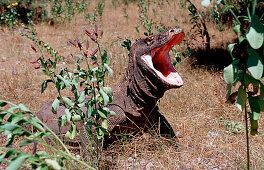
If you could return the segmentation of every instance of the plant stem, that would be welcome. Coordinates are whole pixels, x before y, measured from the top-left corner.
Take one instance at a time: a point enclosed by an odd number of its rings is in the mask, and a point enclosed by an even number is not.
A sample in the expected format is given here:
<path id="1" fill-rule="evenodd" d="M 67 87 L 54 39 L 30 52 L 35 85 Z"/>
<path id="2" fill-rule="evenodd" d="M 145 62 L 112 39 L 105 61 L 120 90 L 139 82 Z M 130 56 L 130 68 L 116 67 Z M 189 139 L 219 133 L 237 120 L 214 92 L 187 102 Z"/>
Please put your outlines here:
<path id="1" fill-rule="evenodd" d="M 37 118 L 41 124 L 43 127 L 44 125 L 44 129 L 45 127 L 55 138 L 55 139 L 59 141 L 59 142 L 67 153 L 67 154 L 71 155 L 71 154 L 67 148 L 57 135 L 45 124 Z"/>
<path id="2" fill-rule="evenodd" d="M 249 145 L 249 140 L 248 129 L 248 125 L 247 110 L 245 105 L 245 118 L 246 132 L 246 136 L 247 150 L 247 170 L 251 169 L 250 168 L 250 160 Z"/>
<path id="3" fill-rule="evenodd" d="M 253 0 L 252 5 L 252 14 L 255 14 L 255 9 L 257 2 L 257 0 Z"/>
<path id="4" fill-rule="evenodd" d="M 233 15 L 235 19 L 238 23 L 240 25 L 242 25 L 238 18 L 235 14 L 231 8 L 230 10 L 231 14 Z"/>

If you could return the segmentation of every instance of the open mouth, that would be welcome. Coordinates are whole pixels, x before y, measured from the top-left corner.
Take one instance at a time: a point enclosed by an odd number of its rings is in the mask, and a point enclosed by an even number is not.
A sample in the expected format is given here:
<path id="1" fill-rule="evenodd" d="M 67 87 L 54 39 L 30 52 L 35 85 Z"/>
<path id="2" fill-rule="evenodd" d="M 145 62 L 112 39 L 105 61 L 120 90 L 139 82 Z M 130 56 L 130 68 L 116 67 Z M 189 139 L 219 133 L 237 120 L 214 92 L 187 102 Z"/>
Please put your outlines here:
<path id="1" fill-rule="evenodd" d="M 180 33 L 176 32 L 178 33 L 173 34 L 173 31 L 170 39 L 167 43 L 160 47 L 156 48 L 152 50 L 148 53 L 142 56 L 143 61 L 147 64 L 149 68 L 151 68 L 162 81 L 166 84 L 170 86 L 177 87 L 179 87 L 183 85 L 183 81 L 182 79 L 177 72 L 173 67 L 171 63 L 171 58 L 170 60 L 169 52 L 174 45 L 178 44 L 182 41 L 184 37 L 184 33 L 181 31 Z"/>

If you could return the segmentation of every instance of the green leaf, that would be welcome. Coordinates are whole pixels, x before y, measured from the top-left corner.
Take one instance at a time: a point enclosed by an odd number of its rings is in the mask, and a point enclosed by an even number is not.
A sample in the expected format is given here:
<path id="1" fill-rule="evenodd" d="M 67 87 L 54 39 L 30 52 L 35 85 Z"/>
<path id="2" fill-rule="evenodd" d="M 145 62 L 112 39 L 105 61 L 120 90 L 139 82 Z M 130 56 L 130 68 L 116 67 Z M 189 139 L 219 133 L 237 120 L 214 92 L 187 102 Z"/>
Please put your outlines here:
<path id="1" fill-rule="evenodd" d="M 91 117 L 93 109 L 91 105 L 89 104 L 87 108 L 87 112 L 86 112 L 88 119 Z"/>
<path id="2" fill-rule="evenodd" d="M 109 102 L 110 104 L 113 100 L 113 95 L 112 88 L 110 87 L 103 87 L 104 92 L 109 96 Z"/>
<path id="3" fill-rule="evenodd" d="M 82 91 L 82 92 L 78 99 L 78 103 L 83 103 L 85 99 L 85 91 Z"/>
<path id="4" fill-rule="evenodd" d="M 227 48 L 232 58 L 234 58 L 232 53 L 234 48 L 237 43 L 231 43 L 233 44 L 228 44 Z"/>
<path id="5" fill-rule="evenodd" d="M 8 112 L 11 112 L 14 113 L 12 112 L 18 109 L 20 109 L 20 107 L 19 106 L 15 106 L 10 108 L 9 107 Z"/>
<path id="6" fill-rule="evenodd" d="M 201 5 L 205 6 L 203 7 L 208 7 L 210 5 L 211 1 L 212 0 L 202 0 Z"/>
<path id="7" fill-rule="evenodd" d="M 264 29 L 263 25 L 259 20 L 257 16 L 253 14 L 251 18 L 251 23 L 248 33 L 246 35 L 248 41 L 250 45 L 253 49 L 258 49 L 262 46 L 264 38 Z"/>
<path id="8" fill-rule="evenodd" d="M 19 125 L 11 123 L 7 123 L 1 126 L 0 127 L 1 128 L 2 128 L 9 131 L 13 131 L 18 128 L 19 128 Z"/>
<path id="9" fill-rule="evenodd" d="M 106 119 L 107 119 L 107 116 L 105 112 L 106 111 L 100 110 L 98 108 L 97 112 L 100 116 L 101 118 Z"/>
<path id="10" fill-rule="evenodd" d="M 116 116 L 116 113 L 113 111 L 111 111 L 109 112 L 110 116 Z"/>
<path id="11" fill-rule="evenodd" d="M 246 79 L 250 82 L 247 82 L 250 84 L 251 83 L 255 86 L 259 86 L 260 85 L 260 81 L 257 80 L 250 75 L 249 74 L 245 74 L 245 76 L 243 76 L 248 78 Z"/>
<path id="12" fill-rule="evenodd" d="M 4 101 L 0 101 L 0 107 L 3 107 L 7 105 L 8 103 Z"/>
<path id="13" fill-rule="evenodd" d="M 34 128 L 41 131 L 41 132 L 45 132 L 45 130 L 38 122 L 32 121 L 31 123 L 33 124 Z"/>
<path id="14" fill-rule="evenodd" d="M 240 44 L 246 39 L 244 36 L 240 36 L 239 38 L 238 36 L 238 40 Z"/>
<path id="15" fill-rule="evenodd" d="M 21 110 L 25 112 L 30 112 L 30 111 L 25 105 L 21 104 L 18 105 Z"/>
<path id="16" fill-rule="evenodd" d="M 264 100 L 259 100 L 260 111 L 263 112 L 264 112 Z"/>
<path id="17" fill-rule="evenodd" d="M 241 25 L 236 25 L 233 29 L 236 34 L 238 34 L 240 31 Z"/>
<path id="18" fill-rule="evenodd" d="M 187 55 L 190 56 L 192 52 L 190 47 L 187 47 Z"/>
<path id="19" fill-rule="evenodd" d="M 18 146 L 21 147 L 22 147 L 29 144 L 34 142 L 34 140 L 25 140 L 21 142 L 20 142 Z"/>
<path id="20" fill-rule="evenodd" d="M 252 136 L 258 136 L 258 121 L 253 119 L 251 116 L 253 115 L 251 114 L 250 113 L 250 118 L 251 128 L 251 132 L 250 132 Z"/>
<path id="21" fill-rule="evenodd" d="M 224 76 L 224 80 L 225 80 L 227 84 L 231 84 L 235 82 L 236 78 L 236 73 L 238 69 L 238 67 L 233 63 L 232 62 L 229 66 L 225 67 L 223 72 Z"/>
<path id="22" fill-rule="evenodd" d="M 252 113 L 251 115 L 253 120 L 258 120 L 260 117 L 260 106 L 259 99 L 256 97 L 249 96 L 249 98 L 248 96 L 250 106 Z"/>
<path id="23" fill-rule="evenodd" d="M 102 122 L 102 127 L 106 129 L 106 131 L 108 127 L 107 120 L 108 119 L 104 119 Z"/>
<path id="24" fill-rule="evenodd" d="M 256 51 L 256 50 L 251 49 L 247 49 L 247 51 L 249 55 L 247 62 L 248 69 L 249 71 L 255 79 L 260 79 L 262 77 L 263 73 L 263 62 L 261 58 Z"/>
<path id="25" fill-rule="evenodd" d="M 46 159 L 45 158 L 45 163 L 51 168 L 55 170 L 61 170 L 61 166 L 59 164 L 56 160 Z"/>
<path id="26" fill-rule="evenodd" d="M 109 102 L 109 96 L 105 93 L 103 89 L 100 88 L 99 91 L 100 96 L 103 98 L 104 105 L 107 105 Z"/>
<path id="27" fill-rule="evenodd" d="M 225 12 L 230 10 L 230 9 L 234 8 L 234 6 L 228 5 L 223 11 L 224 14 Z"/>
<path id="28" fill-rule="evenodd" d="M 76 134 L 76 125 L 72 124 L 71 123 L 71 127 L 69 131 L 67 131 L 67 134 L 66 132 L 65 137 L 68 137 L 70 139 L 74 139 L 74 138 Z"/>
<path id="29" fill-rule="evenodd" d="M 75 122 L 81 121 L 81 116 L 76 114 L 72 116 L 72 120 Z"/>
<path id="30" fill-rule="evenodd" d="M 74 106 L 74 103 L 67 97 L 62 97 L 63 102 L 68 105 L 72 107 Z"/>
<path id="31" fill-rule="evenodd" d="M 52 111 L 54 114 L 58 114 L 57 113 L 59 106 L 60 102 L 58 98 L 57 98 L 53 101 L 52 106 Z"/>
<path id="32" fill-rule="evenodd" d="M 96 127 L 97 138 L 100 139 L 104 136 L 104 133 L 101 127 Z"/>
<path id="33" fill-rule="evenodd" d="M 14 170 L 19 169 L 21 165 L 25 162 L 28 157 L 30 157 L 30 155 L 22 155 L 18 157 L 14 160 L 12 160 L 8 167 L 7 166 L 6 170 Z"/>
<path id="34" fill-rule="evenodd" d="M 45 80 L 41 85 L 41 94 L 44 92 L 47 87 L 47 83 L 50 82 L 52 82 L 52 80 Z"/>
<path id="35" fill-rule="evenodd" d="M 63 115 L 62 116 L 58 118 L 58 126 L 61 127 L 67 125 L 66 118 L 65 114 Z"/>
<path id="36" fill-rule="evenodd" d="M 104 63 L 104 66 L 108 71 L 111 78 L 113 74 L 113 70 L 107 65 L 109 64 Z"/>
<path id="37" fill-rule="evenodd" d="M 57 77 L 61 80 L 63 81 L 66 86 L 67 87 L 68 87 L 69 89 L 70 85 L 69 81 L 64 78 L 60 75 L 56 75 L 56 77 Z"/>
<path id="38" fill-rule="evenodd" d="M 65 112 L 66 122 L 70 122 L 71 118 L 71 114 L 69 110 L 70 109 L 65 109 Z"/>
<path id="39" fill-rule="evenodd" d="M 238 94 L 237 103 L 236 104 L 238 108 L 242 111 L 244 110 L 246 103 L 247 99 L 247 95 L 245 89 L 243 89 L 242 85 L 241 85 L 238 90 Z"/>

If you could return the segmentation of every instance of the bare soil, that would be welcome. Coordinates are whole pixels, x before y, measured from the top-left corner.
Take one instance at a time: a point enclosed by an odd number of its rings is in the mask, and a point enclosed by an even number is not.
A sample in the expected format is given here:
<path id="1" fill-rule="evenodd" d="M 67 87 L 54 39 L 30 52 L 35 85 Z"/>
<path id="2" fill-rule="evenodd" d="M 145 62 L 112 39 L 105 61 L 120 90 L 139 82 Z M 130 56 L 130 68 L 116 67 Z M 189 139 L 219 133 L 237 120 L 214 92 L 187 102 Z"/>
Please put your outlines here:
<path id="1" fill-rule="evenodd" d="M 159 105 L 161 111 L 169 121 L 174 129 L 179 140 L 178 146 L 163 138 L 146 135 L 135 137 L 134 142 L 117 142 L 104 152 L 105 155 L 114 155 L 116 163 L 105 165 L 110 168 L 117 169 L 246 169 L 246 146 L 244 118 L 235 105 L 229 105 L 225 103 L 226 85 L 223 78 L 221 69 L 215 69 L 206 65 L 196 65 L 192 56 L 184 59 L 176 67 L 184 82 L 184 87 L 167 91 Z M 10 33 L 7 29 L 0 32 L 0 99 L 7 100 L 17 104 L 22 103 L 35 112 L 46 102 L 57 97 L 54 87 L 49 86 L 44 93 L 40 94 L 40 85 L 47 77 L 39 70 L 34 69 L 34 65 L 30 63 L 39 56 L 30 47 L 32 42 L 19 35 L 20 27 Z M 115 8 L 107 1 L 102 18 L 98 23 L 99 30 L 104 30 L 104 36 L 102 41 L 110 57 L 110 65 L 114 71 L 114 77 L 107 77 L 107 85 L 112 86 L 121 79 L 127 65 L 128 53 L 126 49 L 122 47 L 119 37 L 131 39 L 133 42 L 143 36 L 144 29 L 140 26 L 140 32 L 136 32 L 136 25 L 140 22 L 137 14 L 138 8 L 136 3 L 131 3 L 127 6 L 121 5 Z M 39 24 L 35 27 L 39 37 L 50 45 L 66 58 L 65 64 L 71 65 L 75 64 L 70 54 L 79 54 L 66 41 L 83 36 L 83 28 L 93 30 L 94 26 L 89 24 L 82 15 L 77 15 L 71 23 L 50 25 L 46 24 Z M 150 10 L 150 17 L 157 22 L 173 27 L 178 26 L 184 30 L 188 42 L 193 32 L 188 11 L 181 8 L 178 2 L 171 1 L 170 5 L 165 2 L 161 9 L 155 6 L 151 7 L 159 10 L 156 16 Z M 208 19 L 206 23 L 211 37 L 211 47 L 224 49 L 227 44 L 232 42 L 236 37 L 231 28 L 225 28 L 225 32 L 219 32 L 213 20 Z M 260 135 L 254 138 L 250 136 L 251 161 L 252 169 L 264 169 L 263 152 L 263 118 L 259 119 Z M 175 47 L 180 52 L 186 50 L 186 44 Z M 91 2 L 87 12 L 91 12 L 95 6 L 95 2 Z M 127 8 L 128 18 L 124 18 L 123 8 Z M 206 10 L 199 6 L 199 2 L 195 1 L 200 10 Z M 232 127 L 232 123 L 237 123 L 241 125 Z M 170 18 L 177 17 L 177 21 Z M 0 145 L 4 145 L 3 139 Z"/>

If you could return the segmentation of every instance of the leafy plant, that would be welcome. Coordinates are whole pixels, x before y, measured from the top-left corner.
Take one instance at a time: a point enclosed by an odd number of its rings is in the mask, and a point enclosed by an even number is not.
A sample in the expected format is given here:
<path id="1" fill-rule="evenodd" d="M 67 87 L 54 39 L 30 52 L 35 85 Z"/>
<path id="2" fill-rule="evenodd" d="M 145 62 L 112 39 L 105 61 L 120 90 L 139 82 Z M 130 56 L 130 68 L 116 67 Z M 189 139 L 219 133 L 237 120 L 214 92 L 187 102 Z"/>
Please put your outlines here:
<path id="1" fill-rule="evenodd" d="M 50 46 L 38 38 L 34 30 L 29 29 L 27 26 L 23 26 L 26 32 L 21 32 L 21 36 L 25 36 L 35 43 L 30 47 L 36 52 L 40 52 L 40 57 L 31 63 L 36 64 L 34 69 L 38 69 L 42 68 L 43 73 L 50 78 L 46 80 L 41 84 L 41 92 L 42 94 L 50 83 L 54 84 L 58 92 L 58 97 L 52 102 L 52 113 L 57 114 L 60 105 L 64 105 L 65 109 L 64 114 L 58 118 L 58 127 L 70 126 L 68 131 L 66 132 L 65 137 L 71 140 L 78 136 L 82 140 L 85 159 L 92 162 L 97 165 L 101 158 L 101 154 L 104 138 L 104 134 L 107 134 L 107 116 L 115 116 L 115 112 L 111 111 L 106 107 L 108 103 L 112 102 L 113 98 L 111 87 L 106 87 L 104 83 L 104 78 L 107 71 L 112 76 L 113 71 L 108 65 L 109 61 L 107 57 L 107 51 L 101 49 L 100 39 L 103 35 L 103 31 L 99 31 L 97 25 L 92 33 L 87 30 L 85 32 L 91 41 L 98 47 L 89 54 L 89 50 L 90 44 L 88 39 L 80 41 L 77 37 L 75 41 L 69 40 L 69 44 L 70 44 L 77 48 L 82 52 L 82 56 L 77 60 L 75 70 L 67 67 L 62 67 L 58 70 L 57 65 L 63 58 Z M 39 138 L 46 137 L 51 138 L 48 134 L 52 134 L 66 150 L 67 149 L 64 144 L 47 126 L 40 122 L 41 126 L 35 125 L 33 120 L 25 123 L 28 124 L 33 124 L 34 128 L 36 126 L 38 131 L 43 125 L 45 129 L 49 130 Z M 63 91 L 71 91 L 74 97 L 66 97 L 62 95 Z M 7 122 L 2 119 L 1 126 L 2 129 L 6 127 Z M 11 136 L 12 138 L 8 144 L 12 144 L 13 138 L 18 134 L 16 133 Z M 81 67 L 82 61 L 86 65 L 86 69 Z M 15 160 L 24 155 L 21 152 Z M 19 126 L 25 122 L 23 121 L 19 122 Z M 20 136 L 24 136 L 28 134 L 21 133 Z M 63 159 L 70 156 L 66 155 L 66 156 L 60 158 Z M 76 124 L 80 122 L 81 123 L 81 127 Z M 6 114 L 3 116 L 8 116 L 11 114 Z M 35 122 L 39 122 L 38 118 L 33 118 L 38 120 Z M 44 57 L 49 55 L 51 57 Z"/>
<path id="2" fill-rule="evenodd" d="M 7 138 L 6 146 L 10 146 L 5 148 L 1 147 L 0 163 L 8 163 L 7 170 L 19 169 L 20 167 L 34 169 L 54 169 L 58 170 L 71 165 L 76 168 L 80 169 L 82 165 L 84 168 L 94 169 L 90 165 L 74 157 L 67 148 L 59 137 L 42 122 L 27 108 L 22 104 L 16 105 L 7 101 L 0 100 L 0 133 L 4 133 Z M 19 149 L 24 147 L 31 148 L 32 146 L 32 153 L 26 153 L 14 148 L 12 145 L 17 137 L 21 140 L 18 145 Z M 37 151 L 37 145 L 41 145 L 46 147 L 50 149 L 53 154 L 45 151 Z M 28 125 L 33 126 L 35 133 L 29 130 Z M 7 106 L 12 106 L 7 109 L 6 110 Z M 50 141 L 52 144 L 51 146 Z"/>
<path id="3" fill-rule="evenodd" d="M 0 15 L 0 26 L 6 25 L 8 28 L 12 29 L 16 26 L 18 22 L 18 18 L 20 15 L 18 12 L 18 3 L 16 2 L 17 3 L 13 3 L 9 5 L 6 3 L 2 3 L 2 4 L 0 3 L 1 12 Z"/>
<path id="4" fill-rule="evenodd" d="M 183 0 L 183 2 L 181 2 L 182 7 L 187 8 L 191 17 L 190 22 L 192 25 L 192 30 L 195 32 L 191 35 L 193 36 L 189 39 L 192 41 L 193 40 L 197 41 L 197 37 L 199 37 L 203 40 L 205 39 L 205 42 L 203 41 L 202 44 L 205 45 L 207 53 L 208 52 L 210 51 L 210 36 L 208 31 L 207 28 L 204 17 L 202 16 L 200 12 L 193 3 L 189 0 Z M 194 43 L 189 43 L 192 44 Z"/>
<path id="5" fill-rule="evenodd" d="M 215 121 L 218 125 L 219 127 L 223 127 L 222 126 L 226 128 L 226 132 L 229 133 L 239 134 L 244 132 L 243 128 L 244 130 L 244 128 L 243 124 L 240 122 L 230 121 L 224 120 L 221 116 L 220 119 L 221 120 Z"/>
<path id="6" fill-rule="evenodd" d="M 104 0 L 100 0 L 99 2 L 98 0 L 97 6 L 94 10 L 92 14 L 87 14 L 85 15 L 85 19 L 87 19 L 88 20 L 90 24 L 94 24 L 97 23 L 98 19 L 98 16 L 100 17 L 99 19 L 102 20 L 102 17 L 104 10 L 105 5 Z"/>
<path id="7" fill-rule="evenodd" d="M 263 61 L 264 53 L 263 49 L 264 33 L 264 25 L 263 16 L 257 16 L 255 12 L 256 6 L 260 1 L 255 0 L 251 1 L 247 1 L 247 8 L 248 14 L 241 16 L 237 16 L 232 9 L 234 7 L 226 2 L 227 1 L 222 0 L 221 3 L 226 6 L 226 11 L 229 11 L 233 16 L 235 25 L 234 30 L 238 37 L 238 42 L 228 45 L 228 49 L 233 60 L 233 61 L 229 66 L 224 69 L 224 78 L 227 84 L 227 92 L 226 96 L 229 101 L 232 98 L 237 97 L 236 104 L 240 111 L 245 113 L 246 134 L 247 142 L 247 146 L 248 170 L 250 166 L 249 149 L 248 124 L 248 115 L 249 117 L 251 130 L 250 131 L 252 136 L 258 136 L 258 120 L 262 111 L 264 111 L 264 86 L 262 82 L 264 77 L 263 72 L 264 68 Z M 232 86 L 236 86 L 238 84 L 239 86 L 238 90 L 232 93 Z M 204 0 L 201 4 L 206 4 L 210 3 L 210 0 Z"/>
<path id="8" fill-rule="evenodd" d="M 77 12 L 85 12 L 87 4 L 86 0 L 68 0 L 64 1 L 56 0 L 39 0 L 41 1 L 34 0 L 12 1 L 5 0 L 0 2 L 0 8 L 1 12 L 0 15 L 0 26 L 6 26 L 10 29 L 12 29 L 19 25 L 19 23 L 29 24 L 33 24 L 35 22 L 44 22 L 55 21 L 63 23 L 66 21 L 70 21 Z M 46 4 L 49 3 L 49 6 Z"/>

